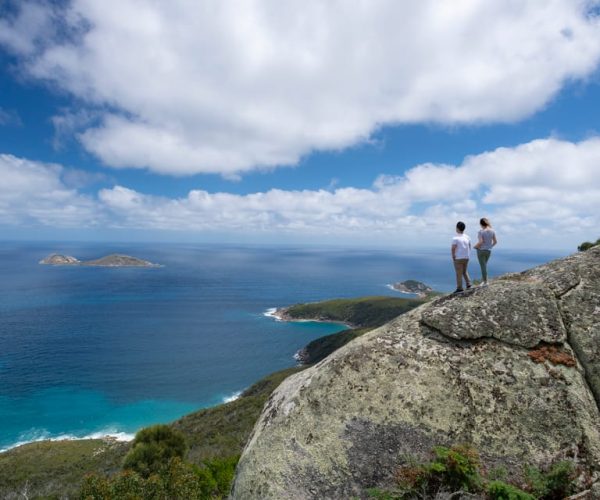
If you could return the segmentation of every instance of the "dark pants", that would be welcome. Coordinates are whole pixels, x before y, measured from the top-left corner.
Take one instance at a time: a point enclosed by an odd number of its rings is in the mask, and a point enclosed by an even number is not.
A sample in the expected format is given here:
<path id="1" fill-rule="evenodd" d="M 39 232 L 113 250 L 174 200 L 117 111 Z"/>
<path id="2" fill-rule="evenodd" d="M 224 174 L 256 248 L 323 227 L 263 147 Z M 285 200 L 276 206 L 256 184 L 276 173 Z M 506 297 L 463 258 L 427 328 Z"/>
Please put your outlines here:
<path id="1" fill-rule="evenodd" d="M 491 255 L 491 250 L 482 250 L 478 249 L 477 254 L 478 260 L 481 268 L 482 280 L 487 283 L 487 263 Z"/>
<path id="2" fill-rule="evenodd" d="M 469 259 L 457 259 L 453 260 L 456 273 L 457 289 L 463 289 L 462 282 L 463 277 L 467 287 L 471 285 L 471 281 L 468 272 L 468 265 Z"/>

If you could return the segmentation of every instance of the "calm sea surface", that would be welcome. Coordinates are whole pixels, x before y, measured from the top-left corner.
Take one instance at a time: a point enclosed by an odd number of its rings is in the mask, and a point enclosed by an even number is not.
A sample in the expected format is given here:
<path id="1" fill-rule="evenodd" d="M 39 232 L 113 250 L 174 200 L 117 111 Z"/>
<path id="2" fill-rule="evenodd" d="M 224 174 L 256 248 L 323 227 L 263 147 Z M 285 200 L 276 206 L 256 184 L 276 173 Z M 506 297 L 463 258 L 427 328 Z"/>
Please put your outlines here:
<path id="1" fill-rule="evenodd" d="M 268 308 L 331 298 L 373 295 L 398 295 L 385 285 L 405 279 L 418 279 L 440 290 L 453 290 L 453 271 L 446 251 L 396 252 L 333 249 L 255 248 L 179 245 L 23 244 L 1 242 L 0 247 L 0 450 L 31 440 L 111 434 L 125 436 L 150 423 L 167 422 L 198 408 L 218 404 L 232 397 L 264 375 L 294 365 L 293 354 L 311 340 L 340 330 L 342 326 L 316 323 L 281 323 L 263 315 Z M 38 265 L 38 260 L 53 252 L 70 254 L 82 259 L 93 259 L 111 253 L 125 253 L 165 265 L 159 269 L 60 267 Z M 512 253 L 497 250 L 490 261 L 492 275 L 522 270 L 561 255 Z M 478 278 L 477 264 L 472 262 L 472 275 Z"/>

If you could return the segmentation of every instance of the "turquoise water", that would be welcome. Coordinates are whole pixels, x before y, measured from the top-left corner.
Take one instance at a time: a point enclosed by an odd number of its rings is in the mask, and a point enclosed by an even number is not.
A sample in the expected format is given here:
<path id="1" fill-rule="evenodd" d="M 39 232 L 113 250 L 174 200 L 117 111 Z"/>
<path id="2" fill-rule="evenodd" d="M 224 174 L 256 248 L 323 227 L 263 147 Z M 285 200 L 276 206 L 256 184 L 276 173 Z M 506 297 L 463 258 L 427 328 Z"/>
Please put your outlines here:
<path id="1" fill-rule="evenodd" d="M 85 245 L 1 243 L 0 254 L 0 450 L 30 440 L 110 434 L 124 438 L 147 424 L 171 421 L 188 412 L 228 400 L 260 378 L 272 372 L 295 364 L 293 355 L 311 340 L 341 330 L 343 326 L 319 323 L 281 323 L 264 315 L 269 308 L 337 297 L 396 294 L 387 287 L 388 283 L 415 278 L 443 291 L 453 289 L 453 271 L 446 252 L 394 252 L 336 249 L 254 248 L 178 245 Z M 117 251 L 164 264 L 158 269 L 41 267 L 37 262 L 51 252 L 67 253 L 86 260 Z M 512 254 L 496 252 L 490 261 L 492 274 L 522 270 L 557 256 L 545 254 Z"/>

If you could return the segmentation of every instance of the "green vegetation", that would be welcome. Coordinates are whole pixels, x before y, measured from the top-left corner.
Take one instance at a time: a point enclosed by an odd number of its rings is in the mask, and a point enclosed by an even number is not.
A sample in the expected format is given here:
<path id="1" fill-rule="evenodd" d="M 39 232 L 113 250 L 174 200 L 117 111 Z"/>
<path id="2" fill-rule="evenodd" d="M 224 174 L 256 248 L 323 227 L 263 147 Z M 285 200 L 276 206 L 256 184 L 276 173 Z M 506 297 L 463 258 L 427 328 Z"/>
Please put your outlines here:
<path id="1" fill-rule="evenodd" d="M 167 425 L 161 424 L 142 429 L 137 433 L 133 442 L 132 447 L 125 458 L 123 465 L 124 469 L 129 469 L 140 474 L 144 479 L 157 472 L 168 462 L 173 458 L 177 458 L 182 459 L 187 449 L 185 438 L 182 432 L 172 428 Z"/>
<path id="2" fill-rule="evenodd" d="M 292 319 L 313 319 L 342 322 L 358 327 L 374 327 L 379 326 L 412 309 L 424 303 L 428 299 L 412 299 L 381 296 L 352 299 L 337 299 L 305 304 L 298 304 L 285 309 L 285 314 Z"/>
<path id="3" fill-rule="evenodd" d="M 412 309 L 422 304 L 434 296 L 429 294 L 427 298 L 412 299 L 392 297 L 369 297 L 354 299 L 338 299 L 306 304 L 297 304 L 286 309 L 285 314 L 292 319 L 316 319 L 330 321 L 337 321 L 357 326 L 359 328 L 354 328 L 319 338 L 309 343 L 301 352 L 301 361 L 305 364 L 313 364 L 319 362 L 333 352 L 352 340 Z"/>
<path id="4" fill-rule="evenodd" d="M 250 387 L 236 401 L 201 410 L 185 416 L 171 424 L 173 428 L 179 430 L 185 435 L 189 447 L 187 458 L 190 462 L 199 464 L 208 459 L 219 458 L 226 458 L 231 456 L 240 455 L 259 416 L 268 398 L 275 388 L 288 376 L 304 369 L 299 366 L 274 373 L 262 379 Z"/>
<path id="5" fill-rule="evenodd" d="M 308 344 L 302 351 L 301 360 L 304 364 L 313 364 L 322 360 L 330 354 L 352 340 L 374 329 L 372 326 L 371 328 L 357 328 L 343 331 L 316 339 Z"/>
<path id="6" fill-rule="evenodd" d="M 600 245 L 600 238 L 594 242 L 590 242 L 588 241 L 584 242 L 578 246 L 578 250 L 581 251 L 585 251 L 593 247 Z"/>
<path id="7" fill-rule="evenodd" d="M 0 498 L 8 498 L 12 495 L 21 494 L 15 498 L 55 497 L 72 496 L 76 494 L 85 474 L 92 471 L 102 474 L 112 474 L 120 470 L 123 459 L 129 448 L 129 443 L 117 442 L 113 440 L 91 439 L 87 440 L 61 441 L 53 442 L 47 441 L 28 444 L 0 454 Z"/>
<path id="8" fill-rule="evenodd" d="M 487 491 L 489 497 L 494 500 L 535 500 L 535 497 L 510 484 L 495 479 L 488 484 Z"/>
<path id="9" fill-rule="evenodd" d="M 232 459 L 207 461 L 202 467 L 182 461 L 178 458 L 172 458 L 150 475 L 145 477 L 131 470 L 127 470 L 111 477 L 103 477 L 95 475 L 90 475 L 85 478 L 79 497 L 84 500 L 158 499 L 219 499 L 224 498 L 228 495 L 238 457 Z"/>
<path id="10" fill-rule="evenodd" d="M 543 472 L 533 467 L 526 467 L 525 474 L 528 488 L 536 498 L 551 499 L 561 499 L 575 492 L 573 481 L 576 477 L 575 468 L 571 462 L 567 461 L 562 461 L 553 465 L 548 472 Z"/>
<path id="11" fill-rule="evenodd" d="M 396 475 L 396 486 L 391 489 L 374 488 L 367 491 L 370 497 L 380 500 L 395 500 L 433 498 L 440 493 L 461 493 L 484 495 L 491 500 L 558 500 L 566 497 L 574 492 L 575 469 L 572 463 L 568 461 L 559 462 L 553 465 L 545 472 L 533 467 L 525 467 L 523 475 L 525 479 L 519 481 L 519 486 L 500 480 L 493 471 L 486 475 L 482 469 L 477 451 L 467 444 L 450 447 L 435 447 L 433 461 L 419 464 L 410 461 L 398 469 Z"/>

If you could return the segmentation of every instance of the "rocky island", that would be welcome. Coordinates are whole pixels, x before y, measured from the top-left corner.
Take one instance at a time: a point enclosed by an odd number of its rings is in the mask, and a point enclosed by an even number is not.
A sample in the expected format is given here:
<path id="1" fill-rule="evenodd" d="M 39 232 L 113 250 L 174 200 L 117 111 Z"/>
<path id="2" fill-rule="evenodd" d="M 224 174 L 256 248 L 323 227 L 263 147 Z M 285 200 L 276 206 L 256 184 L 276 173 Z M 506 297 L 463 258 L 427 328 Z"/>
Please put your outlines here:
<path id="1" fill-rule="evenodd" d="M 113 254 L 92 260 L 82 261 L 72 256 L 57 254 L 52 254 L 38 262 L 41 264 L 59 266 L 81 266 L 104 267 L 161 267 L 161 265 L 131 256 L 118 254 Z"/>
<path id="2" fill-rule="evenodd" d="M 420 297 L 424 297 L 433 292 L 433 289 L 427 285 L 421 282 L 414 280 L 407 280 L 400 282 L 394 283 L 391 287 L 392 289 L 402 293 L 414 294 Z"/>

